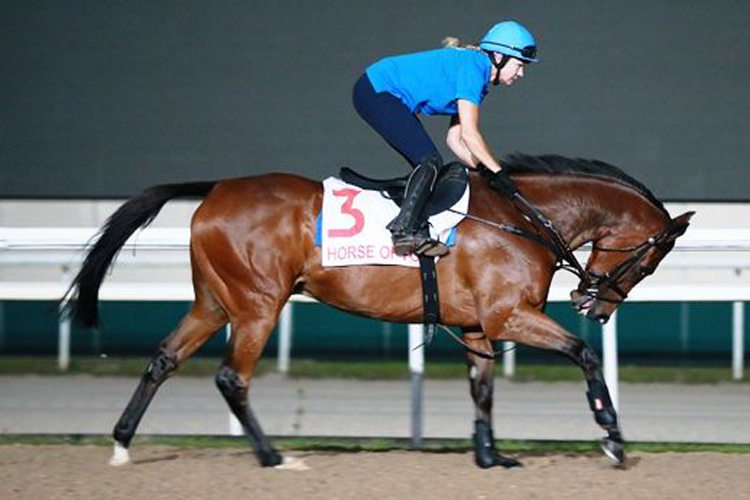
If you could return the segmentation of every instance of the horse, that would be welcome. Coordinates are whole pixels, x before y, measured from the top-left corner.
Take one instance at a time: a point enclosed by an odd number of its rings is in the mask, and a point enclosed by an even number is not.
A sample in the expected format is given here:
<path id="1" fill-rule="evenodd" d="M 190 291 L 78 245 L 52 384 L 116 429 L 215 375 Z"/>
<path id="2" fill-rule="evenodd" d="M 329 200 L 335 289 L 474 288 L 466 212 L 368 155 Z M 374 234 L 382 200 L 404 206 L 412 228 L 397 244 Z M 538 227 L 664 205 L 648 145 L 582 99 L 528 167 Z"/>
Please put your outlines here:
<path id="1" fill-rule="evenodd" d="M 392 322 L 419 323 L 424 317 L 418 268 L 382 266 L 322 267 L 320 248 L 315 245 L 316 219 L 322 208 L 322 183 L 292 174 L 270 173 L 262 175 L 218 181 L 154 185 L 121 205 L 105 223 L 66 294 L 70 313 L 77 324 L 98 325 L 98 288 L 130 234 L 152 222 L 167 201 L 178 198 L 198 198 L 203 200 L 192 216 L 190 242 L 191 270 L 195 299 L 185 317 L 164 340 L 148 364 L 135 391 L 113 430 L 114 452 L 110 463 L 117 466 L 129 461 L 129 446 L 141 419 L 160 385 L 225 324 L 231 324 L 232 332 L 227 353 L 215 377 L 217 387 L 240 422 L 261 466 L 284 466 L 285 460 L 265 435 L 250 405 L 248 394 L 256 364 L 287 300 L 294 293 L 305 294 L 343 311 Z M 479 173 L 469 168 L 470 201 L 467 217 L 457 226 L 457 245 L 436 263 L 442 323 L 460 328 L 465 346 L 470 390 L 475 410 L 473 442 L 475 463 L 481 468 L 518 466 L 520 462 L 499 452 L 493 436 L 493 341 L 509 341 L 562 354 L 581 368 L 589 389 L 585 392 L 596 422 L 606 433 L 600 446 L 615 465 L 625 462 L 624 441 L 595 350 L 543 313 L 552 278 L 560 266 L 561 256 L 511 200 L 494 192 Z M 602 162 L 551 155 L 539 156 L 515 155 L 503 160 L 523 197 L 544 216 L 570 251 L 590 242 L 592 250 L 584 268 L 579 265 L 580 284 L 571 293 L 573 307 L 593 320 L 605 323 L 635 285 L 654 271 L 688 225 L 693 211 L 672 219 L 662 204 L 646 187 L 616 167 Z"/>

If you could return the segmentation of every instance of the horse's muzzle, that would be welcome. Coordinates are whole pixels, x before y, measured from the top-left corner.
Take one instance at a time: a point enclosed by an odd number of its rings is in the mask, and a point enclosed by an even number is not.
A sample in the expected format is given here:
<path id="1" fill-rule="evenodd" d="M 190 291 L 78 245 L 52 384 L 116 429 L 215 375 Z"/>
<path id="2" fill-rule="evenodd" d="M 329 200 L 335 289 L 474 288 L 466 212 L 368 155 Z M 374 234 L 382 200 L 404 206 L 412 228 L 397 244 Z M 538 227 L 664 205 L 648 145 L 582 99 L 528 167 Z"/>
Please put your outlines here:
<path id="1" fill-rule="evenodd" d="M 601 324 L 604 324 L 608 322 L 612 314 L 602 311 L 598 311 L 599 308 L 596 307 L 596 302 L 588 311 L 586 314 L 586 317 Z"/>
<path id="2" fill-rule="evenodd" d="M 587 313 L 589 308 L 593 305 L 594 301 L 593 297 L 580 291 L 576 289 L 576 290 L 571 291 L 570 296 L 572 305 L 578 313 L 583 315 Z"/>
<path id="3" fill-rule="evenodd" d="M 604 325 L 609 319 L 613 311 L 608 310 L 611 306 L 605 302 L 600 301 L 588 294 L 583 293 L 578 290 L 573 290 L 570 294 L 572 304 L 579 314 L 584 315 L 589 319 Z"/>

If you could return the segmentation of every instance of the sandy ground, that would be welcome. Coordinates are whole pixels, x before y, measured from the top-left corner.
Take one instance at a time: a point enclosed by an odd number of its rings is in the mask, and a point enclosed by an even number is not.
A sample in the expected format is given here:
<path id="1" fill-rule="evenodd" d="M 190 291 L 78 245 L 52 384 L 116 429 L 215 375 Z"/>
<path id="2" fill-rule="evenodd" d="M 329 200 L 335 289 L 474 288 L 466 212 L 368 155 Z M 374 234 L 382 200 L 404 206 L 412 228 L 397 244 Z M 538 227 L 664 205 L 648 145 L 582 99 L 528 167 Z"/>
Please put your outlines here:
<path id="1" fill-rule="evenodd" d="M 1 445 L 0 450 L 0 498 L 5 499 L 198 499 L 252 498 L 257 499 L 491 499 L 603 498 L 614 499 L 750 499 L 750 454 L 690 453 L 632 453 L 626 470 L 612 468 L 602 456 L 575 455 L 523 456 L 524 468 L 481 470 L 475 466 L 469 453 L 388 452 L 384 453 L 294 453 L 311 468 L 305 472 L 259 468 L 249 450 L 172 448 L 161 446 L 133 446 L 133 463 L 119 468 L 107 465 L 110 449 L 98 446 L 41 445 Z"/>

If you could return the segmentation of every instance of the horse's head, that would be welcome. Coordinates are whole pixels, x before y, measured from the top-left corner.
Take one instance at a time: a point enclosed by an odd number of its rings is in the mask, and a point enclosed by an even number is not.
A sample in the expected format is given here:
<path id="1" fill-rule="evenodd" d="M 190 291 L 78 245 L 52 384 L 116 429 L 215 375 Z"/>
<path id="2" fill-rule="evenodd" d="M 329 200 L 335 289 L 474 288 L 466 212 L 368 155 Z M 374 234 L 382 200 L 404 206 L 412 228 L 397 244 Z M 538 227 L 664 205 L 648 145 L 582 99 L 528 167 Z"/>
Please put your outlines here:
<path id="1" fill-rule="evenodd" d="M 664 228 L 654 234 L 638 233 L 637 229 L 609 234 L 595 241 L 582 278 L 577 289 L 570 293 L 573 304 L 581 314 L 585 314 L 590 319 L 605 323 L 627 296 L 630 290 L 647 276 L 653 273 L 660 262 L 674 246 L 675 240 L 686 231 L 694 212 L 688 212 L 668 221 Z"/>

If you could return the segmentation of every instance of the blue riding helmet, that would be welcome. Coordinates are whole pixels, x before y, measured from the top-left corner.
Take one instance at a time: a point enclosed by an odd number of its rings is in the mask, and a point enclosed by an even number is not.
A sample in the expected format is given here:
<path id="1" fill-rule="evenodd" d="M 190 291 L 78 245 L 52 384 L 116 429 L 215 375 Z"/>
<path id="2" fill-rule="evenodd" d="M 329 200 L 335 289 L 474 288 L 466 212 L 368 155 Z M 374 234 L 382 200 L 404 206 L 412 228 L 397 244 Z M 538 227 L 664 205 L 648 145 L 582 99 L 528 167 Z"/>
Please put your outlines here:
<path id="1" fill-rule="evenodd" d="M 489 30 L 480 43 L 480 48 L 489 51 L 498 52 L 513 57 L 517 58 L 525 62 L 534 63 L 539 62 L 536 57 L 537 51 L 536 41 L 530 31 L 522 25 L 514 21 L 505 21 L 495 25 Z"/>

